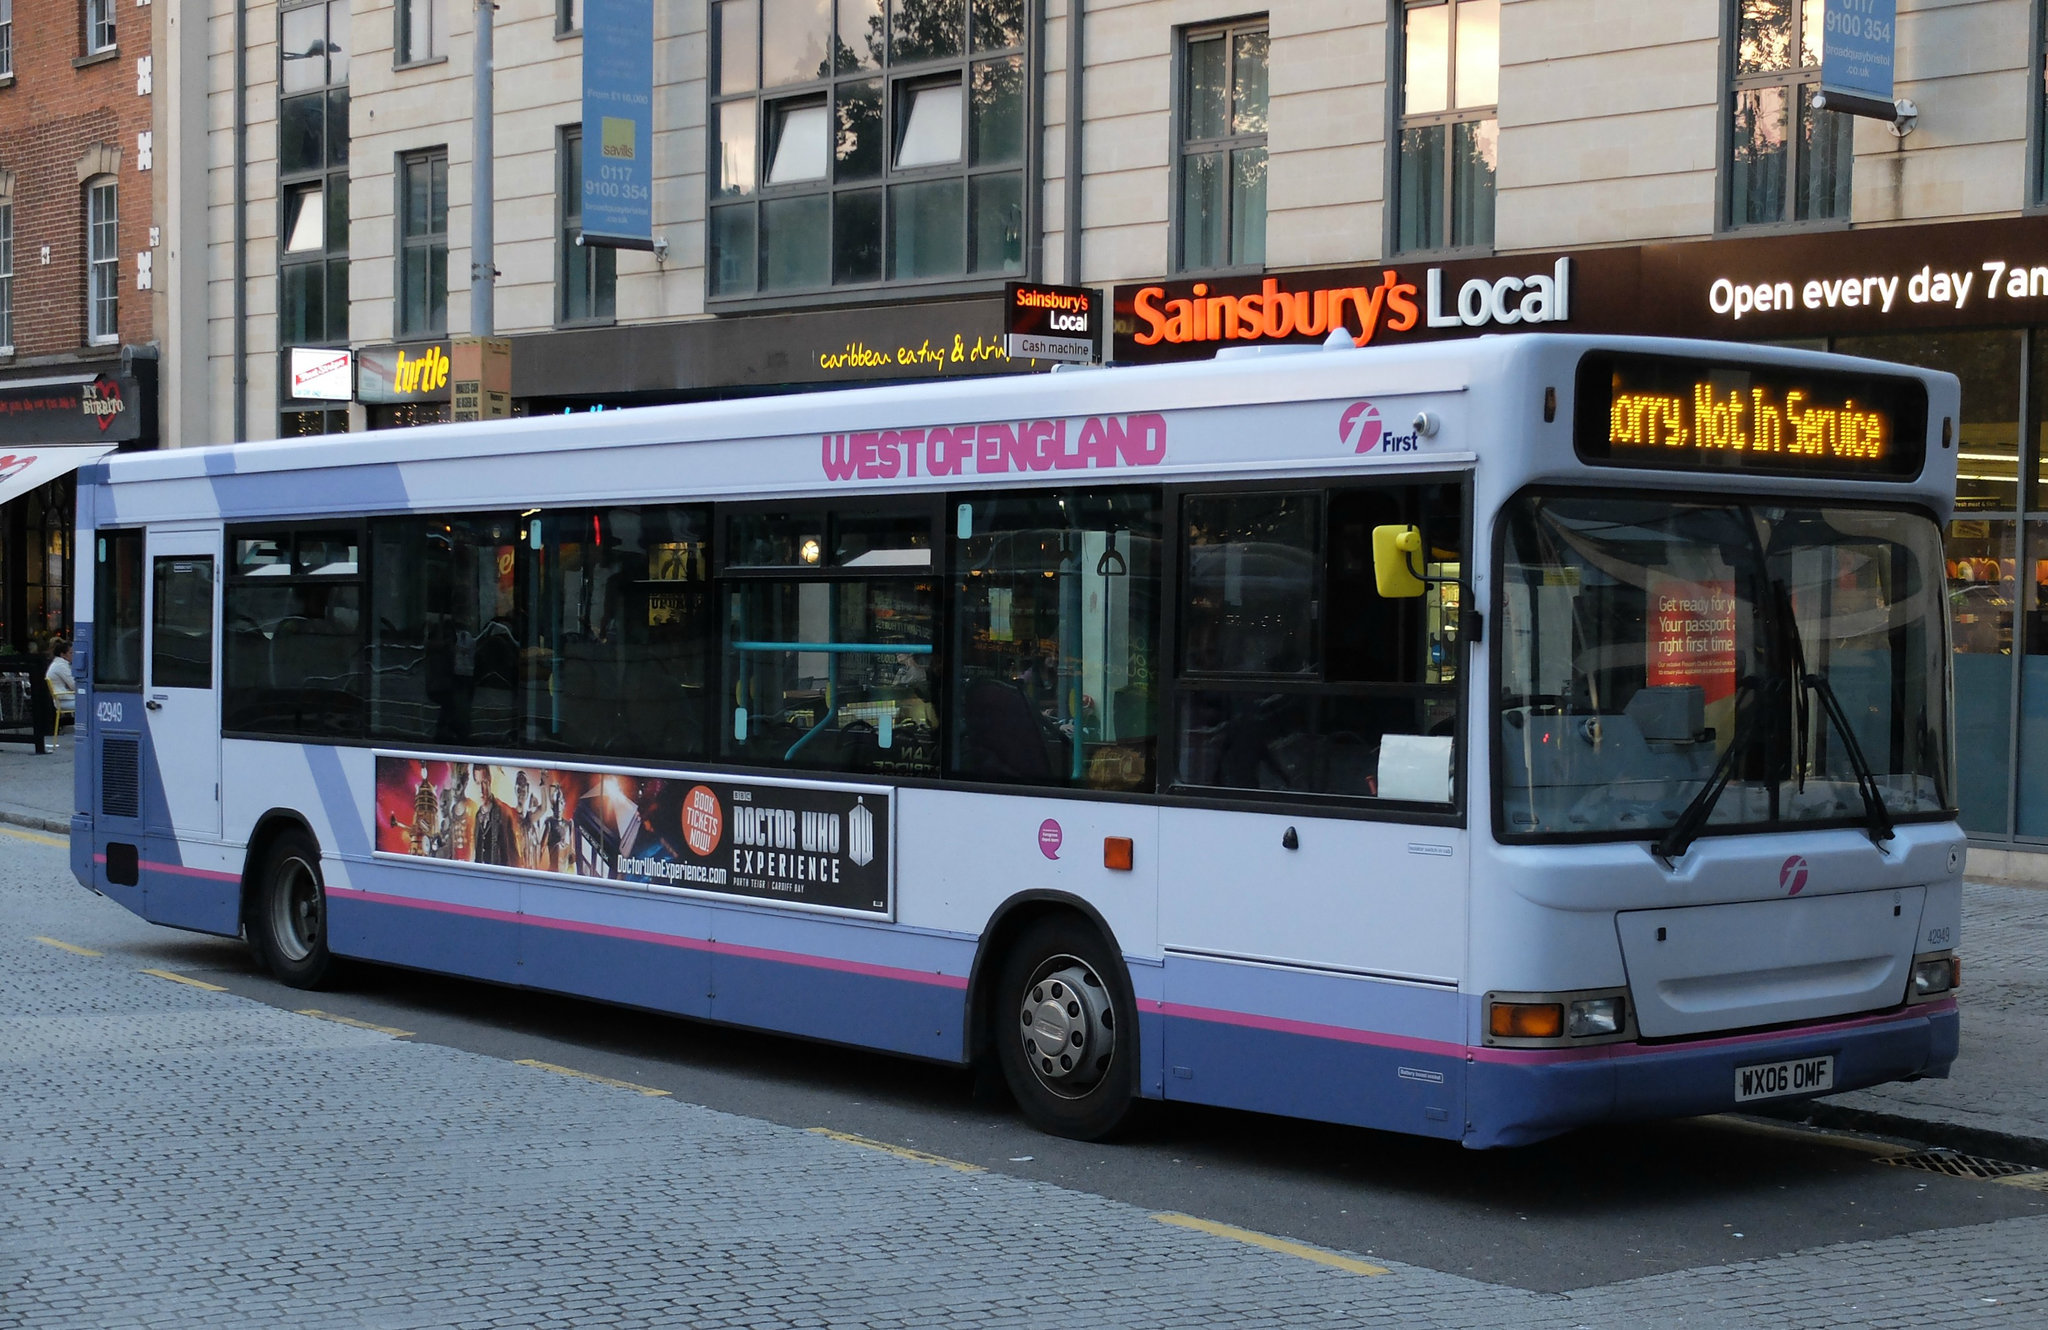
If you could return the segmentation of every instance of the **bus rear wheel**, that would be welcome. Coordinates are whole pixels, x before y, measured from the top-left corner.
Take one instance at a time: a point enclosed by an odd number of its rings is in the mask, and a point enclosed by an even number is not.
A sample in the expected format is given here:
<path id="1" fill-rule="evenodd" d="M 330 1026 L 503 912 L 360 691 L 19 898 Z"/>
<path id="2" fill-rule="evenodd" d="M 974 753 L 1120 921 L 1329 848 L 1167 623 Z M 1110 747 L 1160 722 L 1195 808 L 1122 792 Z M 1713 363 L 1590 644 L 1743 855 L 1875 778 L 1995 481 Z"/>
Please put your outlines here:
<path id="1" fill-rule="evenodd" d="M 248 921 L 249 941 L 274 977 L 292 988 L 317 989 L 328 984 L 336 965 L 327 943 L 326 902 L 317 844 L 302 831 L 292 830 L 279 834 L 270 844 L 263 859 Z"/>
<path id="2" fill-rule="evenodd" d="M 998 980 L 994 1046 L 1006 1082 L 1027 1121 L 1050 1134 L 1082 1140 L 1103 1140 L 1124 1125 L 1133 1108 L 1137 1029 L 1134 1006 L 1114 967 L 1121 963 L 1095 929 L 1076 918 L 1055 916 L 1031 924 L 1006 955 Z"/>

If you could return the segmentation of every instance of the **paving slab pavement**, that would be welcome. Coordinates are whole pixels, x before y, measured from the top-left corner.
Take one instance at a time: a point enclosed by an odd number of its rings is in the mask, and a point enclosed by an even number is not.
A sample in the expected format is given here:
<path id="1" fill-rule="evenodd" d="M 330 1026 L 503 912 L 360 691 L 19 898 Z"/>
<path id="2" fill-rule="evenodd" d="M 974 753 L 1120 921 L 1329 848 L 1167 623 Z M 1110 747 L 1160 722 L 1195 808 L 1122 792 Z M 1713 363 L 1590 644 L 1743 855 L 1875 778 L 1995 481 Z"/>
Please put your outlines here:
<path id="1" fill-rule="evenodd" d="M 162 933 L 62 880 L 62 847 L 1 836 L 0 926 L 0 1083 L 8 1086 L 9 1129 L 0 1140 L 0 1327 L 289 1325 L 340 1329 L 559 1324 L 727 1327 L 1200 1327 L 1630 1330 L 1647 1324 L 1709 1330 L 2041 1325 L 2048 1314 L 2048 1214 L 1702 1261 L 1682 1270 L 1549 1294 L 1355 1253 L 1261 1245 L 1167 1221 L 1147 1208 L 998 1172 L 963 1172 L 818 1134 L 262 1004 L 149 967 Z"/>
<path id="2" fill-rule="evenodd" d="M 49 753 L 37 756 L 31 743 L 0 739 L 0 822 L 63 834 L 68 834 L 74 801 L 75 746 L 72 733 L 68 728 Z"/>
<path id="3" fill-rule="evenodd" d="M 1971 882 L 1965 884 L 1961 952 L 1964 962 L 1962 1048 L 1950 1076 L 1837 1095 L 1773 1110 L 1774 1116 L 1907 1138 L 2048 1168 L 2048 888 Z M 37 757 L 28 745 L 0 742 L 0 821 L 59 834 L 68 834 L 72 808 L 75 746 L 68 731 L 52 753 Z"/>

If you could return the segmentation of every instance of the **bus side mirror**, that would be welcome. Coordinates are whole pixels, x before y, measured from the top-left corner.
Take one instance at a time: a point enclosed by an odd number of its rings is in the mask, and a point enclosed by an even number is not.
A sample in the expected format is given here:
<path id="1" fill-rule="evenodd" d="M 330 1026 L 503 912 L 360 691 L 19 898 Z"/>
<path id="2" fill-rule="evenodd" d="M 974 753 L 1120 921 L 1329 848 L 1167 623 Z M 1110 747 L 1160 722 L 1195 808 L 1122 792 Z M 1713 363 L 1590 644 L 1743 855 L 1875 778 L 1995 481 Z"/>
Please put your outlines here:
<path id="1" fill-rule="evenodd" d="M 1425 584 L 1416 568 L 1415 559 L 1423 546 L 1420 529 L 1412 525 L 1386 525 L 1373 528 L 1373 551 L 1376 582 L 1379 595 L 1384 598 L 1412 598 L 1422 596 Z"/>

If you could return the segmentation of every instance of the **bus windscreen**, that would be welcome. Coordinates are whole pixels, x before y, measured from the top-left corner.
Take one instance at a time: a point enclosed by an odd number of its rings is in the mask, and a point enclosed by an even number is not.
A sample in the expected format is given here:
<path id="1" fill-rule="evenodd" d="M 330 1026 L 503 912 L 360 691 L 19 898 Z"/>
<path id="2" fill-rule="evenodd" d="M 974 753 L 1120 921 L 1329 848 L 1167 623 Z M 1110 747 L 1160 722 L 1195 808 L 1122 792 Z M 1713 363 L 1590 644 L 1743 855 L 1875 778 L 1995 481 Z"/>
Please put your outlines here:
<path id="1" fill-rule="evenodd" d="M 1592 352 L 1581 359 L 1575 380 L 1574 443 L 1578 456 L 1587 464 L 1672 470 L 1898 481 L 1918 477 L 1925 457 L 1928 399 L 1924 383 L 1905 376 L 1820 371 L 1746 362 L 1617 352 Z"/>

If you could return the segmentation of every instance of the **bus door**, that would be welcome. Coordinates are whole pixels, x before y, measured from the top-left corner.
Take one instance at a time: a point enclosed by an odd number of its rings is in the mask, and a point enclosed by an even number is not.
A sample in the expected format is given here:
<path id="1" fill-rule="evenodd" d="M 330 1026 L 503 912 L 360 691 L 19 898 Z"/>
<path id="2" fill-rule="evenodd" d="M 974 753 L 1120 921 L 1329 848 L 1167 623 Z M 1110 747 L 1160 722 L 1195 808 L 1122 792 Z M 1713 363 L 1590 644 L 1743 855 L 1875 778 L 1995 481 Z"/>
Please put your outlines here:
<path id="1" fill-rule="evenodd" d="M 148 563 L 144 702 L 151 768 L 162 782 L 162 802 L 144 797 L 146 828 L 151 834 L 214 839 L 221 835 L 221 754 L 218 669 L 216 659 L 219 530 L 149 532 Z"/>

